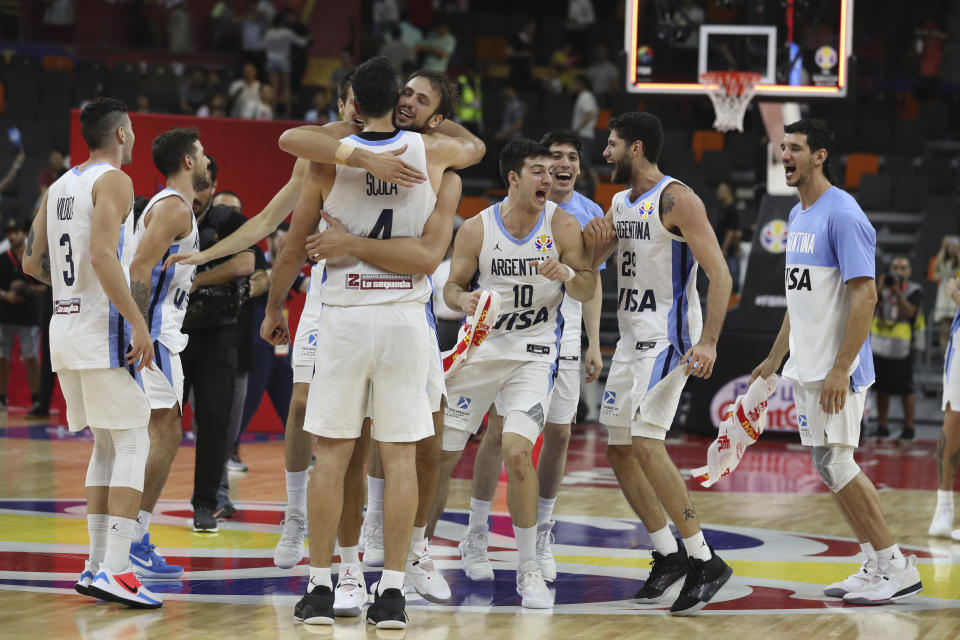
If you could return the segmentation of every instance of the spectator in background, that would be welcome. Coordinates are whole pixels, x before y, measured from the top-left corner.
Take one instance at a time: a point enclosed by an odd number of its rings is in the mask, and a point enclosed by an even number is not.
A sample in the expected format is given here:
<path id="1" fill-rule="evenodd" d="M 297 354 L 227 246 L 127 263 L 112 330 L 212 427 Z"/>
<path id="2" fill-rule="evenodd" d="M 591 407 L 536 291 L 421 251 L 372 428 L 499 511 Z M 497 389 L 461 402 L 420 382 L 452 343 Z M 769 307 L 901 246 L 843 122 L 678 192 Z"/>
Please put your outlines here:
<path id="1" fill-rule="evenodd" d="M 339 60 L 340 66 L 331 72 L 330 82 L 330 86 L 338 86 L 341 79 L 351 72 L 354 66 L 353 61 L 353 53 L 351 47 L 342 47 L 339 53 Z"/>
<path id="2" fill-rule="evenodd" d="M 171 0 L 169 7 L 169 14 L 167 27 L 168 31 L 168 50 L 175 53 L 193 52 L 194 44 L 190 14 L 187 9 L 184 0 Z"/>
<path id="3" fill-rule="evenodd" d="M 221 93 L 215 93 L 208 99 L 209 100 L 196 111 L 196 116 L 201 117 L 227 117 L 227 112 L 226 108 L 227 100 L 225 96 Z"/>
<path id="4" fill-rule="evenodd" d="M 48 157 L 48 165 L 39 171 L 37 175 L 37 183 L 41 193 L 45 192 L 66 170 L 64 154 L 59 150 L 56 149 L 51 151 Z M 23 151 L 18 157 L 21 163 L 23 162 Z"/>
<path id="5" fill-rule="evenodd" d="M 284 117 L 289 117 L 291 106 L 290 101 L 291 47 L 294 44 L 305 47 L 310 41 L 309 37 L 301 36 L 295 33 L 286 20 L 291 10 L 285 10 L 276 16 L 272 27 L 268 29 L 264 35 L 262 43 L 265 54 L 265 68 L 269 76 L 270 82 L 276 92 L 276 99 L 281 103 Z"/>
<path id="6" fill-rule="evenodd" d="M 210 14 L 212 26 L 212 44 L 215 49 L 222 50 L 229 50 L 235 48 L 235 41 L 236 19 L 234 10 L 235 0 L 219 0 L 212 8 Z"/>
<path id="7" fill-rule="evenodd" d="M 512 86 L 508 85 L 502 88 L 502 94 L 504 98 L 504 107 L 501 128 L 495 133 L 495 138 L 504 143 L 508 141 L 522 137 L 522 133 L 526 108 L 524 104 L 520 99 L 515 89 Z"/>
<path id="8" fill-rule="evenodd" d="M 296 11 L 288 9 L 285 14 L 285 24 L 298 36 L 307 38 L 306 44 L 302 45 L 295 43 L 291 44 L 290 59 L 291 64 L 290 79 L 291 108 L 298 101 L 308 63 L 308 51 L 313 42 L 310 28 L 300 20 Z M 300 112 L 304 105 L 300 105 Z"/>
<path id="9" fill-rule="evenodd" d="M 275 115 L 275 95 L 273 87 L 268 84 L 261 85 L 260 95 L 258 101 L 253 103 L 248 103 L 246 111 L 240 116 L 247 119 L 260 120 L 272 120 Z"/>
<path id="10" fill-rule="evenodd" d="M 242 77 L 234 81 L 229 88 L 229 97 L 232 103 L 230 110 L 231 117 L 246 117 L 242 115 L 250 109 L 250 105 L 259 103 L 261 89 L 261 85 L 257 77 L 257 67 L 248 62 L 242 66 Z"/>
<path id="11" fill-rule="evenodd" d="M 915 400 L 913 376 L 913 361 L 914 335 L 921 319 L 922 289 L 920 284 L 910 281 L 911 267 L 906 256 L 898 255 L 892 260 L 889 271 L 878 279 L 878 301 L 875 311 L 870 338 L 870 344 L 873 352 L 876 377 L 874 388 L 877 393 L 877 437 L 889 437 L 888 413 L 891 394 L 903 397 L 904 427 L 899 439 L 907 442 L 914 438 L 914 416 Z"/>
<path id="12" fill-rule="evenodd" d="M 240 43 L 243 63 L 253 63 L 258 69 L 263 67 L 263 36 L 269 24 L 263 13 L 257 8 L 252 8 L 244 18 L 240 27 Z"/>
<path id="13" fill-rule="evenodd" d="M 6 408 L 9 383 L 9 367 L 15 336 L 20 344 L 20 356 L 23 362 L 34 409 L 39 403 L 40 370 L 39 365 L 40 331 L 39 300 L 46 292 L 46 287 L 23 272 L 21 262 L 25 246 L 26 232 L 19 220 L 11 219 L 6 226 L 6 236 L 11 248 L 0 256 L 0 393 L 0 408 Z"/>
<path id="14" fill-rule="evenodd" d="M 180 96 L 180 109 L 183 114 L 193 114 L 197 113 L 198 109 L 208 101 L 210 94 L 206 73 L 203 69 L 198 67 L 193 70 L 188 79 L 185 80 L 181 87 Z"/>
<path id="15" fill-rule="evenodd" d="M 597 100 L 587 86 L 585 78 L 581 75 L 575 75 L 572 80 L 575 95 L 576 95 L 571 122 L 571 130 L 579 136 L 583 146 L 580 156 L 580 161 L 582 173 L 587 175 L 594 186 L 598 183 L 598 176 L 596 170 L 592 165 L 592 161 L 594 154 L 595 129 L 599 113 Z"/>
<path id="16" fill-rule="evenodd" d="M 402 31 L 398 25 L 394 25 L 391 30 L 389 36 L 385 38 L 383 43 L 380 48 L 379 55 L 384 56 L 388 59 L 396 70 L 401 73 L 406 63 L 415 62 L 416 58 L 413 49 L 402 40 Z"/>
<path id="17" fill-rule="evenodd" d="M 0 181 L 0 193 L 6 192 L 13 184 L 25 160 L 25 154 L 21 146 L 21 148 L 11 165 L 7 173 Z"/>
<path id="18" fill-rule="evenodd" d="M 532 81 L 532 73 L 537 25 L 535 21 L 531 20 L 525 23 L 520 31 L 516 32 L 509 41 L 506 54 L 509 68 L 509 82 L 513 85 L 519 87 L 528 86 Z"/>
<path id="19" fill-rule="evenodd" d="M 457 80 L 460 98 L 456 108 L 456 120 L 477 136 L 483 136 L 482 89 L 482 79 L 478 70 L 472 67 L 467 67 Z"/>
<path id="20" fill-rule="evenodd" d="M 581 58 L 586 55 L 590 34 L 596 23 L 596 15 L 592 0 L 570 0 L 568 6 L 566 30 L 567 39 L 571 42 L 575 50 Z"/>
<path id="21" fill-rule="evenodd" d="M 332 121 L 336 121 L 335 117 L 331 121 L 331 114 L 337 114 L 337 106 L 331 97 L 330 91 L 325 88 L 321 88 L 314 93 L 312 101 L 312 106 L 305 114 L 303 119 L 307 122 L 322 125 Z"/>
<path id="22" fill-rule="evenodd" d="M 439 22 L 432 33 L 417 47 L 418 53 L 424 54 L 423 68 L 434 71 L 445 73 L 451 57 L 456 47 L 456 38 L 450 31 L 449 26 L 443 22 Z"/>
<path id="23" fill-rule="evenodd" d="M 374 27 L 374 34 L 379 37 L 384 35 L 390 28 L 394 24 L 399 20 L 400 14 L 396 0 L 375 0 L 372 9 L 372 19 Z"/>
<path id="24" fill-rule="evenodd" d="M 589 80 L 591 89 L 598 98 L 606 98 L 610 93 L 615 93 L 618 89 L 621 76 L 617 68 L 609 59 L 609 52 L 606 46 L 601 44 L 596 47 L 594 63 L 587 69 L 586 75 Z"/>
<path id="25" fill-rule="evenodd" d="M 933 320 L 938 328 L 939 346 L 941 350 L 945 349 L 952 322 L 958 307 L 947 293 L 946 286 L 950 279 L 960 275 L 960 237 L 949 235 L 943 238 L 941 246 L 934 259 L 933 268 L 933 278 L 938 284 L 933 314 Z"/>
<path id="26" fill-rule="evenodd" d="M 927 18 L 921 28 L 915 29 L 916 43 L 916 49 L 919 60 L 918 76 L 915 91 L 918 99 L 924 99 L 936 96 L 940 88 L 939 70 L 944 54 L 946 41 L 948 37 L 946 33 L 939 29 L 935 21 Z"/>
<path id="27" fill-rule="evenodd" d="M 264 17 L 267 24 L 271 24 L 276 16 L 277 10 L 273 0 L 259 0 L 256 8 Z"/>
<path id="28" fill-rule="evenodd" d="M 400 12 L 400 19 L 397 25 L 401 30 L 401 38 L 405 44 L 415 51 L 422 42 L 423 38 L 422 31 L 410 22 L 410 17 L 409 10 L 403 8 Z"/>
<path id="29" fill-rule="evenodd" d="M 737 208 L 733 190 L 730 184 L 726 182 L 720 182 L 717 187 L 717 197 L 721 207 L 715 228 L 716 235 L 733 281 L 732 293 L 739 294 L 740 278 L 740 244 L 742 236 Z"/>
<path id="30" fill-rule="evenodd" d="M 143 93 L 138 93 L 136 101 L 136 113 L 151 113 L 150 105 L 148 96 Z"/>

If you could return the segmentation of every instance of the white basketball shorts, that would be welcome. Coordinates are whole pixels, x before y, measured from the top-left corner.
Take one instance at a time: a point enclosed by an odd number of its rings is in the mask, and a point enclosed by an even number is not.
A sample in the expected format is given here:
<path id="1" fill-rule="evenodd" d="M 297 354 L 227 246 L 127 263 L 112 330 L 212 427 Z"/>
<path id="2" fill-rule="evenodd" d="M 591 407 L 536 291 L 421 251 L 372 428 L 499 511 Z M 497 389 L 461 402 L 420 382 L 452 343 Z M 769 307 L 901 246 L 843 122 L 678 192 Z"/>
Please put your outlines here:
<path id="1" fill-rule="evenodd" d="M 960 357 L 957 356 L 959 348 L 955 347 L 950 349 L 946 357 L 943 380 L 943 392 L 941 409 L 945 412 L 948 408 L 948 404 L 951 411 L 960 411 Z M 955 339 L 960 336 L 954 336 Z"/>
<path id="2" fill-rule="evenodd" d="M 430 352 L 428 355 L 429 363 L 427 389 L 431 412 L 435 412 L 439 411 L 441 407 L 442 399 L 446 394 L 446 386 L 439 346 L 435 329 L 431 327 L 428 331 L 428 341 Z"/>
<path id="3" fill-rule="evenodd" d="M 317 358 L 307 402 L 304 430 L 319 436 L 330 438 L 357 438 L 371 397 L 373 425 L 371 435 L 375 440 L 387 442 L 415 442 L 434 434 L 427 387 L 430 352 L 433 345 L 429 344 L 426 316 L 423 303 L 396 303 L 349 307 L 325 306 L 319 320 L 316 349 L 323 357 Z"/>
<path id="4" fill-rule="evenodd" d="M 805 383 L 792 380 L 797 419 L 802 446 L 846 445 L 854 448 L 858 446 L 862 420 L 867 392 L 864 390 L 856 393 L 848 390 L 844 406 L 839 414 L 826 414 L 820 406 L 820 396 L 824 381 Z"/>
<path id="5" fill-rule="evenodd" d="M 291 357 L 291 364 L 293 371 L 293 383 L 310 383 L 313 377 L 317 351 L 318 325 L 320 314 L 322 307 L 317 296 L 316 300 L 308 298 L 301 314 L 294 341 Z"/>
<path id="6" fill-rule="evenodd" d="M 632 437 L 644 437 L 663 440 L 671 427 L 687 377 L 682 367 L 677 366 L 681 356 L 664 340 L 655 347 L 639 354 L 632 348 L 628 350 L 632 358 L 628 361 L 618 360 L 615 354 L 608 376 L 601 403 L 600 422 L 608 427 L 609 443 L 613 445 L 626 445 L 632 443 Z"/>
<path id="7" fill-rule="evenodd" d="M 124 429 L 147 428 L 150 416 L 150 404 L 142 387 L 126 367 L 99 369 L 61 369 L 57 372 L 67 409 L 67 421 L 71 432 L 79 432 L 87 426 L 104 429 Z"/>
<path id="8" fill-rule="evenodd" d="M 546 423 L 565 425 L 571 423 L 575 417 L 580 395 L 580 356 L 565 356 L 561 355 L 554 389 L 551 396 L 549 410 L 546 419 Z"/>
<path id="9" fill-rule="evenodd" d="M 144 368 L 141 372 L 143 384 L 151 409 L 163 409 L 178 406 L 182 408 L 184 377 L 179 354 L 171 354 L 163 344 L 155 342 L 153 369 Z"/>
<path id="10" fill-rule="evenodd" d="M 446 380 L 448 402 L 444 414 L 444 427 L 476 434 L 492 402 L 497 399 L 497 410 L 504 418 L 512 411 L 522 411 L 531 417 L 539 426 L 538 433 L 518 433 L 534 443 L 542 430 L 549 405 L 555 374 L 553 363 L 532 361 L 502 360 L 470 361 Z"/>

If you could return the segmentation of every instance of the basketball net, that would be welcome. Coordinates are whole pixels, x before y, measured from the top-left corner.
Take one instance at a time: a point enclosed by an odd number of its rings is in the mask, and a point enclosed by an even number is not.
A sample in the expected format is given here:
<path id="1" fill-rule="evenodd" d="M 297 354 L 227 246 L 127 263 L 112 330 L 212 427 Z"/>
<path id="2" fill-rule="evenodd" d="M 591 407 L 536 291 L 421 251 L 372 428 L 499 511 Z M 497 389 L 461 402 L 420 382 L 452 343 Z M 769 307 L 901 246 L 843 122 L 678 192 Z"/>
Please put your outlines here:
<path id="1" fill-rule="evenodd" d="M 701 79 L 707 86 L 707 93 L 714 107 L 716 116 L 713 126 L 718 131 L 725 132 L 735 130 L 743 132 L 743 122 L 747 106 L 755 92 L 755 87 L 762 77 L 760 73 L 728 71 L 716 71 L 701 74 Z"/>

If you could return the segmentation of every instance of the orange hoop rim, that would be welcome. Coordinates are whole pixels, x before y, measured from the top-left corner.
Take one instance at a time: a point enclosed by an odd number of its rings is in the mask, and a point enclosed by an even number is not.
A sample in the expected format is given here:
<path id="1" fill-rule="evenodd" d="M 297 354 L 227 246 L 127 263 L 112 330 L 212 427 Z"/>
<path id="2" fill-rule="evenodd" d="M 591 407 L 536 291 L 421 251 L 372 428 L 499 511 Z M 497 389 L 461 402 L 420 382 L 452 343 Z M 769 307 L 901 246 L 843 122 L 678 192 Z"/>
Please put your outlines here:
<path id="1" fill-rule="evenodd" d="M 754 72 L 738 71 L 714 71 L 702 73 L 700 77 L 705 83 L 719 86 L 719 91 L 729 96 L 734 95 L 741 95 L 749 89 L 750 89 L 760 82 L 762 78 L 762 74 Z"/>

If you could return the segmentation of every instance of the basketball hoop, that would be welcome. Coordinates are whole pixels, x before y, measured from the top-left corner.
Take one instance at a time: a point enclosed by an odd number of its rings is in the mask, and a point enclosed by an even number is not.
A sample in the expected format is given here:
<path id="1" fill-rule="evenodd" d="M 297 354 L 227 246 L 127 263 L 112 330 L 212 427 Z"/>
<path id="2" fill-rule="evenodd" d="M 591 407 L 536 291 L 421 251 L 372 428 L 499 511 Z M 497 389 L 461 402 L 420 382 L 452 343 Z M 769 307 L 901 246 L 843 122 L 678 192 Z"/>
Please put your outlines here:
<path id="1" fill-rule="evenodd" d="M 715 71 L 701 74 L 701 79 L 707 86 L 707 93 L 715 109 L 716 118 L 712 126 L 717 130 L 723 132 L 734 130 L 743 131 L 743 124 L 746 108 L 755 92 L 755 86 L 760 82 L 762 75 L 758 73 L 731 71 Z"/>

